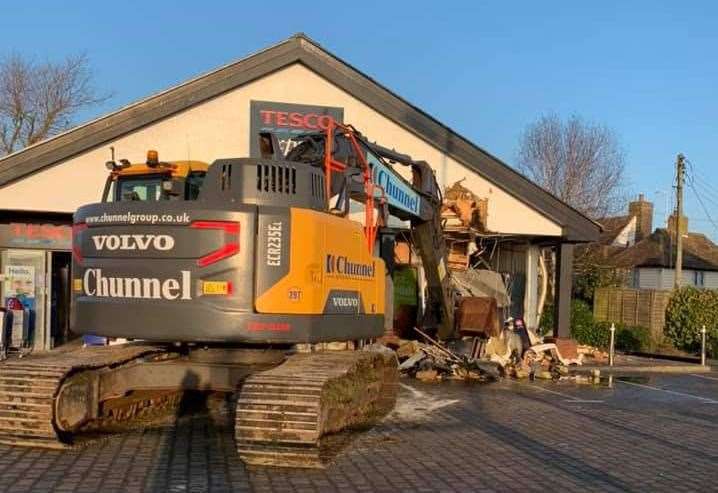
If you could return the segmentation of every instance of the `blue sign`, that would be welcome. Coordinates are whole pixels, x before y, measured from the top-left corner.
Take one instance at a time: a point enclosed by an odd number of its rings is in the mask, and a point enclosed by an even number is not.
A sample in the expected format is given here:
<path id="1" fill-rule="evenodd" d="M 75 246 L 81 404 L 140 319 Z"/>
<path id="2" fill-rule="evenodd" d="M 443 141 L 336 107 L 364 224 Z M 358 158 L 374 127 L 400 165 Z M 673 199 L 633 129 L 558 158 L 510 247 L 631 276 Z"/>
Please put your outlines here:
<path id="1" fill-rule="evenodd" d="M 400 179 L 396 172 L 382 163 L 374 156 L 370 153 L 367 153 L 367 161 L 371 165 L 374 183 L 382 187 L 390 205 L 402 210 L 418 216 L 420 207 L 420 196 L 408 185 Z"/>

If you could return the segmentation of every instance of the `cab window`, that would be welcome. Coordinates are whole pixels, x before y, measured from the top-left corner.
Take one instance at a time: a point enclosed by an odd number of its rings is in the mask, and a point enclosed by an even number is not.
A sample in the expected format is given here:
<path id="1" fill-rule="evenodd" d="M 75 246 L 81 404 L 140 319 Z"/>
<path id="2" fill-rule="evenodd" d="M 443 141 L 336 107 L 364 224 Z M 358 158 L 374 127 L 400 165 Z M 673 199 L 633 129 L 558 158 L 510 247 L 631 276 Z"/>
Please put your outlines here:
<path id="1" fill-rule="evenodd" d="M 162 179 L 159 177 L 146 177 L 144 178 L 128 178 L 120 179 L 116 187 L 116 201 L 157 201 L 164 198 L 162 191 Z"/>

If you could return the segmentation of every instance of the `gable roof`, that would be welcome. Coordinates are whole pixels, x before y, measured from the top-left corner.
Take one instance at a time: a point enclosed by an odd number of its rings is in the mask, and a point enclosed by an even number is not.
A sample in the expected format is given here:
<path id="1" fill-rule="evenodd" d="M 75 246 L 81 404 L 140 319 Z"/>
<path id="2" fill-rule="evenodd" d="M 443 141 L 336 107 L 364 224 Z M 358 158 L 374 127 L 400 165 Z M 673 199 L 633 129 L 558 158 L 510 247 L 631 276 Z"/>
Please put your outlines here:
<path id="1" fill-rule="evenodd" d="M 300 63 L 378 112 L 442 151 L 486 179 L 496 184 L 513 196 L 563 227 L 565 241 L 595 241 L 598 237 L 600 226 L 531 181 L 509 166 L 389 90 L 370 77 L 323 49 L 319 44 L 300 33 L 275 45 L 235 62 L 171 88 L 0 159 L 0 187 L 57 164 L 67 159 L 218 96 L 295 63 Z"/>
<path id="2" fill-rule="evenodd" d="M 666 229 L 658 228 L 651 235 L 632 246 L 621 251 L 612 258 L 615 266 L 623 268 L 646 267 L 674 268 L 675 264 L 675 237 Z M 689 233 L 683 237 L 683 269 L 718 271 L 718 246 L 704 235 L 697 233 Z"/>
<path id="3" fill-rule="evenodd" d="M 630 223 L 634 216 L 628 215 L 623 216 L 617 216 L 598 219 L 597 222 L 602 226 L 603 230 L 599 237 L 599 242 L 603 244 L 611 244 L 616 238 Z"/>

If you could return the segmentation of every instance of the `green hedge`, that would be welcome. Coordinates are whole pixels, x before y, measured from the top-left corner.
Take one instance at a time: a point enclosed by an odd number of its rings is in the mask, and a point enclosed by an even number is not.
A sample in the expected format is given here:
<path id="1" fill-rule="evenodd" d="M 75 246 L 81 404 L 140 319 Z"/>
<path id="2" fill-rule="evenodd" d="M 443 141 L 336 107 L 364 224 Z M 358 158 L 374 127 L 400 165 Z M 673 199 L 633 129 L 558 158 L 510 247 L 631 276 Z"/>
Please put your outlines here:
<path id="1" fill-rule="evenodd" d="M 592 313 L 588 304 L 580 300 L 574 300 L 572 304 L 571 325 L 571 335 L 577 342 L 606 349 L 610 346 L 610 331 L 611 323 L 594 321 Z M 617 322 L 615 336 L 615 345 L 616 349 L 628 351 L 642 351 L 650 349 L 651 344 L 649 331 L 642 327 L 631 327 Z"/>
<path id="2" fill-rule="evenodd" d="M 649 351 L 654 349 L 649 330 L 643 327 L 637 326 L 627 326 L 623 324 L 616 324 L 616 348 L 626 351 Z M 610 324 L 606 322 L 601 322 L 605 329 L 601 329 L 609 332 Z"/>
<path id="3" fill-rule="evenodd" d="M 692 352 L 700 352 L 701 344 L 701 328 L 704 324 L 708 330 L 707 337 L 707 352 L 713 356 L 718 355 L 718 290 L 699 289 L 692 287 L 684 287 L 674 291 L 666 309 L 666 319 L 664 329 L 664 334 L 676 348 Z"/>
<path id="4" fill-rule="evenodd" d="M 606 349 L 610 346 L 610 322 L 598 322 L 594 320 L 591 308 L 585 301 L 574 299 L 571 305 L 571 336 L 579 343 Z M 651 349 L 651 339 L 648 329 L 641 327 L 632 327 L 617 323 L 615 336 L 616 340 L 615 344 L 617 349 L 628 351 L 645 351 Z M 553 307 L 547 307 L 543 314 L 550 313 L 550 316 L 542 317 L 540 326 L 543 334 L 550 334 L 553 329 Z"/>

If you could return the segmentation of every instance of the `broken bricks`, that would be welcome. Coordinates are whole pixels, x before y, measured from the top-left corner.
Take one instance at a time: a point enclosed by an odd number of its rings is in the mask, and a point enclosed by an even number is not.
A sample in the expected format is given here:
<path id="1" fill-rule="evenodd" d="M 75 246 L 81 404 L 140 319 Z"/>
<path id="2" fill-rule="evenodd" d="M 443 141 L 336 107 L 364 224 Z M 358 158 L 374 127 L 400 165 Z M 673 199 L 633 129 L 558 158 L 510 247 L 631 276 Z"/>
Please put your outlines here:
<path id="1" fill-rule="evenodd" d="M 592 359 L 594 363 L 605 363 L 608 359 L 608 353 L 598 348 L 592 346 L 584 345 L 577 345 L 577 352 L 580 358 L 586 359 L 587 358 Z"/>
<path id="2" fill-rule="evenodd" d="M 396 351 L 397 357 L 401 359 L 410 357 L 418 351 L 420 350 L 420 346 L 418 341 L 405 341 L 400 345 Z"/>
<path id="3" fill-rule="evenodd" d="M 418 380 L 425 381 L 433 381 L 442 379 L 437 371 L 433 369 L 423 370 L 417 371 L 415 375 Z"/>
<path id="4" fill-rule="evenodd" d="M 391 341 L 400 364 L 399 369 L 403 373 L 424 381 L 438 381 L 444 379 L 493 380 L 506 376 L 518 379 L 533 378 L 552 380 L 565 379 L 569 374 L 568 365 L 581 363 L 588 354 L 600 358 L 602 353 L 597 349 L 578 346 L 571 342 L 559 342 L 567 354 L 563 355 L 556 343 L 544 343 L 542 339 L 529 330 L 524 338 L 517 330 L 506 328 L 497 336 L 490 338 L 478 346 L 482 349 L 475 351 L 476 338 L 466 338 L 452 342 L 447 345 L 435 340 L 419 329 L 415 329 L 426 341 L 417 341 L 397 339 Z M 534 344 L 527 348 L 527 344 Z"/>
<path id="5" fill-rule="evenodd" d="M 399 368 L 400 371 L 405 371 L 409 370 L 413 368 L 422 360 L 426 357 L 426 353 L 420 350 L 415 353 L 404 361 L 400 363 Z"/>
<path id="6" fill-rule="evenodd" d="M 497 364 L 477 359 L 461 352 L 456 352 L 435 340 L 420 330 L 416 329 L 428 342 L 412 341 L 400 341 L 396 350 L 396 354 L 400 361 L 399 370 L 416 378 L 425 381 L 436 381 L 446 378 L 481 380 L 497 379 L 501 373 Z M 467 350 L 472 345 L 466 345 Z"/>

